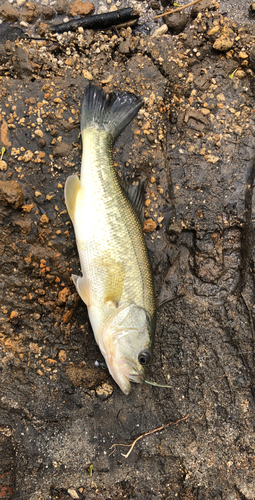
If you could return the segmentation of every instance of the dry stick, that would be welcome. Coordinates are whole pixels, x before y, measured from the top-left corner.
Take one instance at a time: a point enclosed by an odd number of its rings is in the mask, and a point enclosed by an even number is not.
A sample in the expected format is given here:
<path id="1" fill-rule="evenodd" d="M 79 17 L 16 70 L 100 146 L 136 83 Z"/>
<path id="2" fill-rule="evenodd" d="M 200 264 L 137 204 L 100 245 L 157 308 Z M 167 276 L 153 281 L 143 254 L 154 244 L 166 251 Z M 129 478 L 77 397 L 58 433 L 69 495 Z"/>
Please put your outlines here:
<path id="1" fill-rule="evenodd" d="M 189 415 L 188 413 L 186 416 L 180 419 L 175 422 L 169 422 L 169 423 L 151 431 L 144 434 L 143 434 L 137 438 L 135 440 L 132 444 L 133 445 L 121 444 L 114 444 L 108 449 L 112 449 L 113 447 L 120 446 L 130 446 L 130 449 L 126 455 L 122 453 L 121 454 L 123 457 L 128 458 L 136 443 L 142 438 L 146 436 L 150 435 L 154 433 L 162 430 L 170 425 L 175 425 L 184 420 L 188 419 Z M 109 457 L 111 455 L 110 453 Z"/>
<path id="2" fill-rule="evenodd" d="M 123 24 L 139 18 L 139 12 L 130 7 L 115 11 L 99 14 L 94 15 L 82 18 L 76 19 L 71 20 L 66 23 L 62 23 L 57 25 L 52 25 L 50 29 L 52 33 L 62 33 L 68 31 L 75 31 L 78 27 L 83 27 L 83 29 L 97 29 L 101 30 L 103 29 L 110 28 L 115 25 Z"/>
<path id="3" fill-rule="evenodd" d="M 183 6 L 177 8 L 173 10 L 164 12 L 165 13 L 156 16 L 152 18 L 154 20 L 163 17 L 167 15 L 170 15 L 176 12 L 182 11 L 182 10 L 195 4 L 199 2 L 201 0 L 197 0 L 190 2 L 190 3 Z"/>

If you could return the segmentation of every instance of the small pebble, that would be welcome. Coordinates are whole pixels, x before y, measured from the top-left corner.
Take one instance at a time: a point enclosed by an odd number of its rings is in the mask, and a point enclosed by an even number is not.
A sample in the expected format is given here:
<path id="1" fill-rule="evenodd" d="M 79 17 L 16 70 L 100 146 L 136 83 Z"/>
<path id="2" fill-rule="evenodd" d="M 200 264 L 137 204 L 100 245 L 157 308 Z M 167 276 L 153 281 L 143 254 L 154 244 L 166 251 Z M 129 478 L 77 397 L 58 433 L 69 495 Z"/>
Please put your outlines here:
<path id="1" fill-rule="evenodd" d="M 0 170 L 2 171 L 7 170 L 7 163 L 5 161 L 1 160 L 0 161 Z"/>
<path id="2" fill-rule="evenodd" d="M 75 489 L 71 487 L 71 489 L 70 487 L 67 491 L 69 495 L 70 495 L 72 499 L 77 500 L 81 499 L 80 498 L 79 494 L 77 493 Z"/>
<path id="3" fill-rule="evenodd" d="M 49 222 L 49 219 L 46 214 L 42 214 L 42 216 L 40 218 L 40 222 L 44 224 Z"/>
<path id="4" fill-rule="evenodd" d="M 243 70 L 237 70 L 235 74 L 235 75 L 238 79 L 242 79 L 245 78 L 246 74 Z"/>
<path id="5" fill-rule="evenodd" d="M 168 31 L 168 26 L 165 24 L 163 24 L 163 25 L 155 29 L 151 36 L 154 37 L 159 37 L 167 33 Z"/>
<path id="6" fill-rule="evenodd" d="M 65 351 L 64 350 L 60 350 L 58 354 L 58 357 L 61 363 L 64 363 L 66 361 L 67 357 L 67 355 Z"/>
<path id="7" fill-rule="evenodd" d="M 112 394 L 113 392 L 113 388 L 110 384 L 106 382 L 107 383 L 102 384 L 102 386 L 99 386 L 96 390 L 96 394 L 100 399 L 105 400 L 109 398 Z"/>
<path id="8" fill-rule="evenodd" d="M 93 80 L 93 76 L 92 75 L 88 70 L 84 69 L 83 70 L 82 72 L 84 77 L 89 80 Z"/>

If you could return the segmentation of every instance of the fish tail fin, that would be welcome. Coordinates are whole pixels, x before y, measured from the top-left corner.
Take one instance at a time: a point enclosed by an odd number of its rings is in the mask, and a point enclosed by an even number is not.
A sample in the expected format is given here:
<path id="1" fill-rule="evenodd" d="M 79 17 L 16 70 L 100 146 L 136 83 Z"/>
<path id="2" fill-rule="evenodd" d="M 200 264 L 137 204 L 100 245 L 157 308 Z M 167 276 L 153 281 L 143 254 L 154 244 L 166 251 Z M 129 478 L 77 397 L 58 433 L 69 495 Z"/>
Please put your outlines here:
<path id="1" fill-rule="evenodd" d="M 102 129 L 112 135 L 114 141 L 122 131 L 137 113 L 143 104 L 142 98 L 129 92 L 119 93 L 120 92 L 107 94 L 100 86 L 90 83 L 85 90 L 82 102 L 81 113 L 81 133 L 83 133 L 86 128 L 97 128 Z"/>

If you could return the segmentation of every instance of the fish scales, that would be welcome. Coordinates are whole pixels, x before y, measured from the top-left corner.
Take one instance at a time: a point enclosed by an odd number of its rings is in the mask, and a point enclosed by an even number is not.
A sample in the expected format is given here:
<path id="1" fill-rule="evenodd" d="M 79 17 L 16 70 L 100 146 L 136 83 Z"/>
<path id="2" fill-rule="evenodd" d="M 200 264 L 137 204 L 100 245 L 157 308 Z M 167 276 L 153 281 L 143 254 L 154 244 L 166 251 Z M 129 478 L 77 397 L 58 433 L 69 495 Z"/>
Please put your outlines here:
<path id="1" fill-rule="evenodd" d="M 83 146 L 80 181 L 75 175 L 67 179 L 65 191 L 67 208 L 74 226 L 83 277 L 73 277 L 77 290 L 88 307 L 89 316 L 96 340 L 105 359 L 110 372 L 124 393 L 128 394 L 130 390 L 130 381 L 140 382 L 144 380 L 143 366 L 151 356 L 155 326 L 155 303 L 153 282 L 150 264 L 140 221 L 136 212 L 119 182 L 112 162 L 112 148 L 116 133 L 116 126 L 111 133 L 111 112 L 109 116 L 110 128 L 95 115 L 100 124 L 90 119 L 86 125 L 81 127 Z M 99 88 L 94 86 L 94 97 L 99 93 L 103 105 L 107 97 Z M 138 103 L 130 98 L 131 109 Z M 89 100 L 91 93 L 85 91 L 85 99 Z M 91 104 L 85 101 L 85 111 Z M 139 361 L 139 355 L 143 362 Z"/>
<path id="2" fill-rule="evenodd" d="M 89 214 L 86 221 L 87 231 L 84 235 L 83 227 L 84 221 L 81 217 L 81 236 L 77 235 L 77 244 L 79 249 L 81 241 L 85 247 L 84 252 L 80 251 L 80 259 L 82 267 L 87 268 L 87 277 L 89 274 L 93 259 L 98 263 L 95 269 L 91 270 L 95 278 L 98 264 L 106 265 L 105 260 L 120 262 L 126 267 L 125 280 L 121 301 L 128 300 L 133 300 L 141 305 L 145 304 L 148 308 L 152 307 L 147 301 L 147 285 L 153 287 L 148 259 L 144 260 L 145 245 L 140 222 L 120 186 L 110 157 L 96 155 L 94 161 L 90 160 L 90 164 L 83 162 L 82 167 L 81 186 L 85 185 L 85 192 L 90 190 L 91 196 L 85 196 L 79 202 L 82 206 L 81 214 Z M 94 259 L 89 256 L 92 245 L 97 245 L 96 255 L 93 255 Z M 100 289 L 100 275 L 95 284 L 95 297 Z M 103 137 L 100 141 L 101 152 L 103 151 L 107 138 Z M 91 233 L 91 245 L 87 244 Z M 87 137 L 84 141 L 86 146 Z M 90 230 L 87 225 L 91 225 Z"/>

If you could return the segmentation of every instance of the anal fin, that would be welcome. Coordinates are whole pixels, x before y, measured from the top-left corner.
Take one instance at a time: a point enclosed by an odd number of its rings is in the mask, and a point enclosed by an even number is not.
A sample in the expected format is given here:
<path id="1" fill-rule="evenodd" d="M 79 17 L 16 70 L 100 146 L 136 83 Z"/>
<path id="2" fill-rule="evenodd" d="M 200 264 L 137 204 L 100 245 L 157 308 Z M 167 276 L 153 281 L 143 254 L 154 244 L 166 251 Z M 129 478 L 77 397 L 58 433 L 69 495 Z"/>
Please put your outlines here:
<path id="1" fill-rule="evenodd" d="M 72 221 L 74 220 L 75 209 L 77 194 L 80 188 L 80 181 L 77 175 L 72 175 L 67 178 L 65 185 L 65 193 L 64 191 L 65 198 L 65 202 L 67 207 L 68 213 Z"/>

